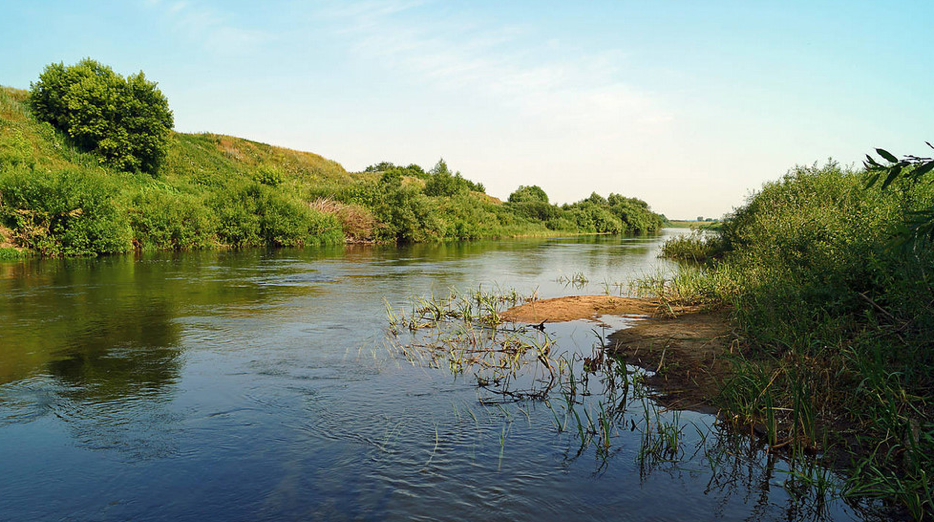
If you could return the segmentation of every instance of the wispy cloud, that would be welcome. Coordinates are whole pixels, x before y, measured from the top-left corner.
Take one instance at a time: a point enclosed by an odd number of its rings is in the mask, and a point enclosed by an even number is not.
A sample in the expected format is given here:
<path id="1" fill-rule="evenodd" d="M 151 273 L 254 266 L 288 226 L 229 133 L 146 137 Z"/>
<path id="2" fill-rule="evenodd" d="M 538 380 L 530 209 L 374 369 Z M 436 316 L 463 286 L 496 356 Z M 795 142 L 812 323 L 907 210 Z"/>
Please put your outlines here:
<path id="1" fill-rule="evenodd" d="M 656 97 L 633 86 L 619 66 L 626 54 L 619 50 L 576 50 L 557 41 L 542 42 L 536 40 L 536 34 L 520 26 L 511 26 L 479 19 L 466 13 L 445 11 L 445 6 L 424 1 L 389 0 L 371 0 L 363 3 L 329 5 L 320 13 L 338 27 L 338 31 L 351 34 L 355 40 L 352 50 L 358 57 L 378 60 L 384 67 L 420 77 L 440 88 L 486 96 L 504 107 L 519 111 L 528 116 L 542 116 L 558 127 L 599 127 L 602 131 L 655 125 L 672 119 Z"/>
<path id="2" fill-rule="evenodd" d="M 263 43 L 272 39 L 272 35 L 264 31 L 241 27 L 234 23 L 230 14 L 193 0 L 144 0 L 147 5 L 158 10 L 173 24 L 176 29 L 192 39 L 198 40 L 208 51 L 225 54 L 235 54 L 253 50 Z"/>

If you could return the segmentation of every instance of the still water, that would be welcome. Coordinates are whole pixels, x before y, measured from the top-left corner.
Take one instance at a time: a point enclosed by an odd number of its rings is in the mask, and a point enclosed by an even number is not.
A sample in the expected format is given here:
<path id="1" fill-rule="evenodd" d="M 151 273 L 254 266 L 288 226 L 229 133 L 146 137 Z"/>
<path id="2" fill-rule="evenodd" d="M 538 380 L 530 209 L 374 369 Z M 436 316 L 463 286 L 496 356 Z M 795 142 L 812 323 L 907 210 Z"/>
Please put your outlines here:
<path id="1" fill-rule="evenodd" d="M 656 255 L 663 238 L 583 238 L 520 240 L 398 247 L 345 247 L 299 250 L 210 252 L 0 263 L 0 521 L 92 520 L 179 521 L 340 520 L 859 520 L 858 515 L 843 502 L 796 493 L 787 463 L 767 456 L 746 439 L 718 431 L 711 415 L 662 411 L 643 400 L 618 411 L 595 438 L 580 431 L 578 418 L 598 418 L 610 399 L 599 387 L 572 405 L 559 406 L 561 399 L 491 401 L 476 379 L 408 361 L 390 346 L 402 342 L 388 331 L 386 306 L 405 309 L 413 296 L 447 295 L 453 289 L 515 290 L 540 297 L 621 292 L 617 283 L 672 269 Z M 557 350 L 587 355 L 611 329 L 584 321 L 548 326 Z M 676 454 L 645 458 L 646 418 L 677 424 L 681 439 Z M 572 285 L 559 281 L 581 272 L 588 283 Z"/>

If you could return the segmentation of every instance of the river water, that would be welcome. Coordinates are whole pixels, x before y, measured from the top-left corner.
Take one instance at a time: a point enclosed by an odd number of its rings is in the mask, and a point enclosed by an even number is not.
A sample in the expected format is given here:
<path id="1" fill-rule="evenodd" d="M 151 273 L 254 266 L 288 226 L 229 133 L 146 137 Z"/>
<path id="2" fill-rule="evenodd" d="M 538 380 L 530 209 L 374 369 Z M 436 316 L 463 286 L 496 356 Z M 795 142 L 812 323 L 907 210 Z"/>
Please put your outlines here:
<path id="1" fill-rule="evenodd" d="M 652 238 L 559 238 L 395 247 L 355 246 L 299 250 L 205 252 L 0 263 L 0 521 L 115 520 L 156 521 L 375 520 L 860 520 L 848 504 L 798 488 L 786 462 L 767 455 L 747 438 L 719 430 L 710 414 L 665 411 L 644 397 L 614 397 L 597 383 L 568 403 L 557 391 L 541 400 L 498 400 L 468 372 L 460 374 L 401 355 L 397 347 L 418 342 L 418 335 L 389 333 L 386 308 L 407 309 L 412 298 L 475 289 L 546 297 L 626 292 L 618 283 L 672 269 L 656 252 L 668 232 Z M 556 351 L 591 355 L 602 337 L 625 322 L 607 317 L 604 325 L 582 321 L 547 326 Z M 674 427 L 679 443 L 671 453 L 645 451 L 658 440 L 656 426 Z M 588 282 L 568 283 L 579 272 Z"/>

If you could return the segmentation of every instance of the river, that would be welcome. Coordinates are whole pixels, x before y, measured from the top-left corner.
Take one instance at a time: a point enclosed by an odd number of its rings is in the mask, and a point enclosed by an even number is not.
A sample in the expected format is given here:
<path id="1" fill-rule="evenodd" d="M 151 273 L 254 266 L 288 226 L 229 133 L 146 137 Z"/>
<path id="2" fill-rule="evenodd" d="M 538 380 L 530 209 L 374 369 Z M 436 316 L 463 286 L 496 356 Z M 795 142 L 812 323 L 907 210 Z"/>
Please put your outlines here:
<path id="1" fill-rule="evenodd" d="M 397 347 L 418 341 L 418 335 L 389 332 L 386 308 L 406 310 L 412 298 L 475 290 L 547 297 L 625 292 L 626 281 L 673 268 L 656 254 L 664 237 L 682 232 L 668 229 L 663 235 L 647 238 L 589 237 L 470 242 L 456 244 L 169 253 L 68 260 L 33 260 L 0 263 L 0 521 L 481 520 L 861 520 L 860 515 L 842 501 L 821 498 L 798 487 L 786 461 L 768 455 L 747 438 L 719 429 L 712 415 L 660 410 L 646 397 L 613 398 L 593 377 L 589 392 L 563 404 L 561 393 L 546 394 L 546 400 L 498 400 L 468 372 L 460 374 L 401 355 Z M 556 352 L 591 355 L 603 336 L 626 322 L 606 317 L 606 325 L 583 321 L 546 326 Z M 679 443 L 671 453 L 645 452 L 658 426 L 674 427 Z M 588 281 L 569 282 L 578 273 Z"/>

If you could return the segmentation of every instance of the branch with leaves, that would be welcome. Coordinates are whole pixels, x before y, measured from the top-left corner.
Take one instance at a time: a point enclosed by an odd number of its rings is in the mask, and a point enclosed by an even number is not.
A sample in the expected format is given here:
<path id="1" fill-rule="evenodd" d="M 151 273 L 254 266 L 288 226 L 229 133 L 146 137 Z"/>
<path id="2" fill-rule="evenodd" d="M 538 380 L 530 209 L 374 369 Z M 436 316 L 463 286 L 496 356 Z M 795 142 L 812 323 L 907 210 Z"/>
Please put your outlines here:
<path id="1" fill-rule="evenodd" d="M 880 189 L 884 190 L 899 177 L 906 177 L 915 182 L 919 181 L 922 176 L 934 170 L 934 158 L 906 155 L 900 160 L 894 155 L 882 148 L 875 148 L 876 152 L 888 163 L 883 165 L 867 154 L 864 164 L 866 170 L 870 175 L 866 184 L 867 189 L 873 187 L 880 179 L 884 180 Z M 914 245 L 918 240 L 925 239 L 929 241 L 934 241 L 934 206 L 923 210 L 911 212 L 906 223 L 907 227 L 903 235 L 907 245 Z M 929 142 L 925 142 L 930 148 L 934 149 L 934 145 Z"/>

